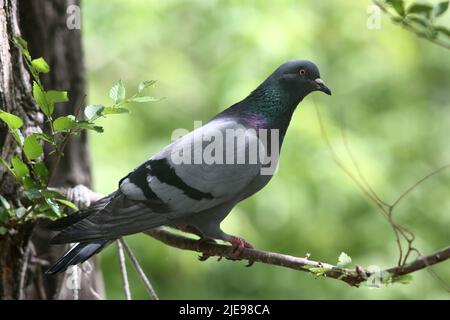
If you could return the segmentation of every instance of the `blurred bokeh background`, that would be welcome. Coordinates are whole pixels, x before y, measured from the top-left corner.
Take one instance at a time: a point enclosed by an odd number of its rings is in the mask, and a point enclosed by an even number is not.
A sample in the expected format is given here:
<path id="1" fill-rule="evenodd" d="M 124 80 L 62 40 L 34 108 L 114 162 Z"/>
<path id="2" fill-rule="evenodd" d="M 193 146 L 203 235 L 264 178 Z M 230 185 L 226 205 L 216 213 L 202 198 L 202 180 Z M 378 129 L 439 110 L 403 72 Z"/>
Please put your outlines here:
<path id="1" fill-rule="evenodd" d="M 91 134 L 90 138 L 96 191 L 106 193 L 116 190 L 118 180 L 169 142 L 173 130 L 177 128 L 193 129 L 193 120 L 206 121 L 224 108 L 243 98 L 280 64 L 290 59 L 310 59 L 319 66 L 323 79 L 333 91 L 333 97 L 315 93 L 306 98 L 294 116 L 283 147 L 280 168 L 271 183 L 262 191 L 239 205 L 222 224 L 225 231 L 244 237 L 258 248 L 299 256 L 310 253 L 312 258 L 335 264 L 342 250 L 351 256 L 355 265 L 387 267 L 395 265 L 398 253 L 392 229 L 376 208 L 334 162 L 321 134 L 315 108 L 320 110 L 332 144 L 352 172 L 357 174 L 343 146 L 342 127 L 364 175 L 382 199 L 391 203 L 406 189 L 426 174 L 450 162 L 450 68 L 449 51 L 422 40 L 393 24 L 383 16 L 380 30 L 369 30 L 366 25 L 370 1 L 338 0 L 332 2 L 304 1 L 209 1 L 89 0 L 82 3 L 82 29 L 87 70 L 89 103 L 109 104 L 108 89 L 120 78 L 131 93 L 143 79 L 158 79 L 157 86 L 149 91 L 153 96 L 166 97 L 162 102 L 134 105 L 129 116 L 111 116 L 103 122 L 105 134 Z M 128 239 L 162 299 L 268 298 L 272 299 L 423 298 L 449 298 L 449 293 L 426 271 L 414 273 L 412 282 L 374 289 L 363 287 L 356 289 L 333 279 L 316 279 L 311 275 L 287 269 L 259 264 L 244 269 L 245 262 L 215 261 L 198 262 L 197 254 L 168 247 L 147 236 L 137 235 Z M 395 210 L 395 219 L 415 232 L 417 247 L 425 253 L 447 246 L 450 239 L 450 172 L 445 172 L 420 185 Z M 123 299 L 123 294 L 115 247 L 111 246 L 100 254 L 108 298 Z M 133 297 L 147 299 L 148 295 L 134 272 L 130 270 Z M 432 268 L 450 284 L 450 266 L 448 262 Z M 450 25 L 448 13 L 441 21 Z"/>

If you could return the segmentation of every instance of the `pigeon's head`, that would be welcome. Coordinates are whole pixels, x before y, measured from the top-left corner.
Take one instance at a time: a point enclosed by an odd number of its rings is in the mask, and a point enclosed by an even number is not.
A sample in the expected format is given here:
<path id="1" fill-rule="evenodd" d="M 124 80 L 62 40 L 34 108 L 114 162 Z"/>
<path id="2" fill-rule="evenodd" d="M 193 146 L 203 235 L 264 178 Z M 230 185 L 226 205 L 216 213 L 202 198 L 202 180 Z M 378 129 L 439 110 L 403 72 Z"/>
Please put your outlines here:
<path id="1" fill-rule="evenodd" d="M 306 60 L 291 60 L 282 65 L 274 72 L 273 76 L 281 85 L 284 88 L 292 95 L 302 98 L 314 91 L 321 91 L 331 96 L 331 91 L 325 84 L 320 77 L 319 70 L 315 64 Z"/>

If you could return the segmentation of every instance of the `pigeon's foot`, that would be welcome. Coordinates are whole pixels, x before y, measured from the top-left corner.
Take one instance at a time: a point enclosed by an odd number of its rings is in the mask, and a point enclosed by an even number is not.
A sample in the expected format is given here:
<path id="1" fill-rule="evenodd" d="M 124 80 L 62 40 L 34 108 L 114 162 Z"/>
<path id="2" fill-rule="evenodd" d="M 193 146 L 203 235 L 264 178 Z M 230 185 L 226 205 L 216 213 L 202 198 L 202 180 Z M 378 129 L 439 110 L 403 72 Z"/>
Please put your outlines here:
<path id="1" fill-rule="evenodd" d="M 232 252 L 230 256 L 230 258 L 235 260 L 239 260 L 241 256 L 244 249 L 244 248 L 253 249 L 254 249 L 254 246 L 245 240 L 241 238 L 234 236 L 229 236 L 231 237 L 227 240 L 232 244 Z M 249 262 L 250 266 L 253 263 Z"/>
<path id="2" fill-rule="evenodd" d="M 215 239 L 203 237 L 198 240 L 199 242 L 199 246 L 202 243 L 216 243 Z M 202 254 L 198 256 L 198 259 L 203 262 L 204 261 L 205 261 L 212 256 L 206 253 L 202 252 Z"/>

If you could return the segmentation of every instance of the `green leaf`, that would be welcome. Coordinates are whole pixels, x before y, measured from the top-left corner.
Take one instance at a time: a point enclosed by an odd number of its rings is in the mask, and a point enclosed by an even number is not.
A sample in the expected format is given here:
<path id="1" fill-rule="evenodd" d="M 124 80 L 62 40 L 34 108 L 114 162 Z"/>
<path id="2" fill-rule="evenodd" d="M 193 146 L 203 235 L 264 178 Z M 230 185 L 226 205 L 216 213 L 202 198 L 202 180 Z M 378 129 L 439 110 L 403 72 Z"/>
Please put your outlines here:
<path id="1" fill-rule="evenodd" d="M 52 114 L 53 112 L 55 103 L 65 102 L 69 101 L 67 93 L 67 91 L 62 91 L 50 90 L 46 92 L 45 93 L 46 101 L 47 101 L 49 108 L 51 111 Z"/>
<path id="2" fill-rule="evenodd" d="M 392 17 L 391 20 L 395 23 L 402 23 L 404 22 L 404 18 L 396 16 L 394 17 Z"/>
<path id="3" fill-rule="evenodd" d="M 436 39 L 438 35 L 438 31 L 433 27 L 432 28 L 431 27 L 429 31 L 428 29 L 428 37 L 432 39 Z"/>
<path id="4" fill-rule="evenodd" d="M 29 170 L 27 166 L 25 164 L 18 156 L 14 156 L 11 161 L 13 169 L 13 171 L 15 174 L 17 178 L 21 179 L 27 177 L 29 174 Z"/>
<path id="5" fill-rule="evenodd" d="M 408 17 L 408 19 L 415 22 L 416 23 L 421 25 L 422 27 L 427 28 L 429 27 L 429 23 L 428 20 L 425 19 L 417 16 L 410 16 L 412 17 Z"/>
<path id="6" fill-rule="evenodd" d="M 392 277 L 392 282 L 395 283 L 407 284 L 412 281 L 413 277 L 411 274 L 406 274 L 404 275 L 396 276 Z"/>
<path id="7" fill-rule="evenodd" d="M 341 268 L 343 268 L 351 263 L 352 261 L 351 257 L 349 256 L 344 252 L 342 252 L 339 257 L 338 260 L 337 266 Z"/>
<path id="8" fill-rule="evenodd" d="M 33 81 L 33 96 L 43 113 L 48 117 L 52 116 L 53 110 L 53 105 L 48 103 L 45 92 L 42 89 L 39 84 L 35 81 Z"/>
<path id="9" fill-rule="evenodd" d="M 64 197 L 61 193 L 53 189 L 43 189 L 41 192 L 44 197 L 50 198 L 54 198 L 58 197 L 60 198 Z"/>
<path id="10" fill-rule="evenodd" d="M 413 13 L 417 14 L 421 14 L 427 16 L 428 18 L 433 8 L 432 5 L 415 3 L 408 7 L 407 12 L 409 14 L 413 14 Z"/>
<path id="11" fill-rule="evenodd" d="M 42 133 L 35 133 L 37 134 L 33 134 L 37 137 L 47 142 L 52 143 L 53 143 L 53 138 L 50 136 L 46 134 Z"/>
<path id="12" fill-rule="evenodd" d="M 84 111 L 85 117 L 86 115 L 87 120 L 92 121 L 93 121 L 102 116 L 102 113 L 105 108 L 103 105 L 87 105 Z"/>
<path id="13" fill-rule="evenodd" d="M 131 102 L 139 102 L 137 103 L 150 102 L 158 101 L 162 100 L 159 98 L 148 96 L 141 96 L 139 97 L 135 97 L 130 99 Z"/>
<path id="14" fill-rule="evenodd" d="M 109 94 L 110 98 L 116 103 L 121 101 L 125 99 L 126 91 L 124 86 L 123 85 L 121 80 L 119 80 L 119 82 L 112 87 Z"/>
<path id="15" fill-rule="evenodd" d="M 86 129 L 89 129 L 95 131 L 99 133 L 103 133 L 104 131 L 103 127 L 99 126 L 91 126 Z"/>
<path id="16" fill-rule="evenodd" d="M 54 200 L 66 206 L 78 211 L 79 210 L 77 206 L 73 203 L 67 200 L 61 199 L 56 199 Z"/>
<path id="17" fill-rule="evenodd" d="M 4 209 L 5 208 L 8 212 L 11 208 L 11 207 L 8 201 L 1 195 L 0 196 L 0 201 Z"/>
<path id="18" fill-rule="evenodd" d="M 0 206 L 0 224 L 5 224 L 7 221 L 9 217 L 8 211 L 2 206 L 1 208 Z"/>
<path id="19" fill-rule="evenodd" d="M 63 116 L 59 117 L 53 122 L 54 130 L 57 132 L 66 131 L 70 131 L 68 130 L 78 127 L 77 122 L 74 116 L 72 115 L 68 115 L 70 116 Z"/>
<path id="20" fill-rule="evenodd" d="M 5 235 L 8 231 L 8 229 L 4 228 L 6 227 L 0 226 L 0 236 L 1 236 Z"/>
<path id="21" fill-rule="evenodd" d="M 44 201 L 37 205 L 36 208 L 34 210 L 34 214 L 33 214 L 35 218 L 43 218 L 48 219 L 55 220 L 59 218 L 50 208 L 48 204 Z"/>
<path id="22" fill-rule="evenodd" d="M 19 130 L 21 129 L 17 129 L 13 131 L 11 131 L 11 133 L 20 146 L 22 146 L 24 142 L 24 138 L 21 131 Z"/>
<path id="23" fill-rule="evenodd" d="M 102 113 L 103 115 L 112 114 L 119 114 L 128 113 L 130 112 L 129 109 L 125 108 L 115 107 L 116 108 L 110 107 L 105 107 Z"/>
<path id="24" fill-rule="evenodd" d="M 10 167 L 6 161 L 2 158 L 0 156 L 0 162 L 5 168 L 9 170 L 10 168 Z"/>
<path id="25" fill-rule="evenodd" d="M 17 116 L 10 113 L 4 111 L 0 111 L 0 119 L 4 121 L 9 128 L 11 130 L 15 130 L 23 126 L 23 122 L 22 119 Z"/>
<path id="26" fill-rule="evenodd" d="M 28 48 L 28 43 L 21 37 L 16 35 L 15 38 L 16 42 L 16 46 L 17 46 L 28 61 L 31 61 L 31 57 Z"/>
<path id="27" fill-rule="evenodd" d="M 97 126 L 93 123 L 86 121 L 80 121 L 77 123 L 77 127 L 79 128 L 92 130 L 97 132 L 101 133 L 104 131 L 102 127 L 101 126 Z"/>
<path id="28" fill-rule="evenodd" d="M 23 180 L 22 184 L 24 188 L 39 188 L 39 185 L 29 176 L 27 176 L 23 178 Z"/>
<path id="29" fill-rule="evenodd" d="M 405 11 L 404 4 L 403 0 L 386 0 L 386 3 L 390 4 L 400 16 L 404 17 L 405 15 Z"/>
<path id="30" fill-rule="evenodd" d="M 60 209 L 57 203 L 54 202 L 53 199 L 47 198 L 45 198 L 45 201 L 51 210 L 57 217 L 61 217 L 62 214 Z"/>
<path id="31" fill-rule="evenodd" d="M 39 189 L 35 188 L 29 188 L 25 190 L 24 189 L 24 194 L 29 200 L 33 201 L 42 197 L 42 195 Z"/>
<path id="32" fill-rule="evenodd" d="M 42 146 L 37 139 L 36 135 L 32 134 L 25 139 L 24 144 L 24 151 L 26 155 L 29 159 L 34 160 L 40 157 L 43 153 L 43 148 Z"/>
<path id="33" fill-rule="evenodd" d="M 43 184 L 46 184 L 48 180 L 49 171 L 48 171 L 47 167 L 43 161 L 39 161 L 41 162 L 37 162 L 34 166 L 34 171 L 38 176 Z"/>
<path id="34" fill-rule="evenodd" d="M 438 32 L 442 34 L 448 36 L 446 37 L 450 37 L 450 30 L 445 27 L 441 26 L 437 26 L 436 25 L 435 30 Z"/>
<path id="35" fill-rule="evenodd" d="M 449 1 L 443 1 L 439 3 L 438 3 L 435 10 L 435 17 L 437 17 L 445 13 L 447 10 L 449 6 Z"/>
<path id="36" fill-rule="evenodd" d="M 21 36 L 17 35 L 16 34 L 15 38 L 21 46 L 27 49 L 28 48 L 28 44 L 26 40 L 24 40 Z"/>
<path id="37" fill-rule="evenodd" d="M 48 102 L 52 104 L 60 102 L 65 102 L 69 101 L 67 91 L 60 91 L 54 90 L 50 90 L 46 92 L 46 98 Z"/>
<path id="38" fill-rule="evenodd" d="M 145 80 L 141 82 L 138 87 L 138 93 L 142 93 L 143 90 L 149 87 L 154 85 L 156 82 L 156 80 Z"/>
<path id="39" fill-rule="evenodd" d="M 23 48 L 28 49 L 28 45 L 27 41 L 22 38 L 21 36 L 17 35 L 16 34 L 15 38 L 17 41 Z"/>
<path id="40" fill-rule="evenodd" d="M 17 219 L 19 219 L 24 216 L 24 215 L 27 211 L 27 209 L 23 207 L 19 207 L 14 210 L 15 211 L 15 215 Z"/>
<path id="41" fill-rule="evenodd" d="M 48 73 L 50 70 L 50 68 L 46 61 L 41 57 L 40 58 L 34 59 L 31 62 L 31 66 L 33 69 L 34 70 L 39 73 Z"/>
<path id="42" fill-rule="evenodd" d="M 308 267 L 307 269 L 317 277 L 324 276 L 326 276 L 326 274 L 330 269 L 322 267 Z"/>

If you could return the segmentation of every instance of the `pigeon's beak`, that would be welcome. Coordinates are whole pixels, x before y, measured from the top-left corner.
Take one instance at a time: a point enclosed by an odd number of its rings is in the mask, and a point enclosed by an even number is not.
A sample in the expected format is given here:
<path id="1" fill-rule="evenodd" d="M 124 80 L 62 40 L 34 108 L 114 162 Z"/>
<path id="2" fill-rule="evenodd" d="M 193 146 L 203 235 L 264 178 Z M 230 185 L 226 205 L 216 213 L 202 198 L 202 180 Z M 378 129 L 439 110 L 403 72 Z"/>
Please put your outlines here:
<path id="1" fill-rule="evenodd" d="M 329 95 L 331 95 L 331 91 L 320 78 L 318 78 L 314 80 L 314 81 L 317 86 L 317 90 L 325 93 Z"/>

